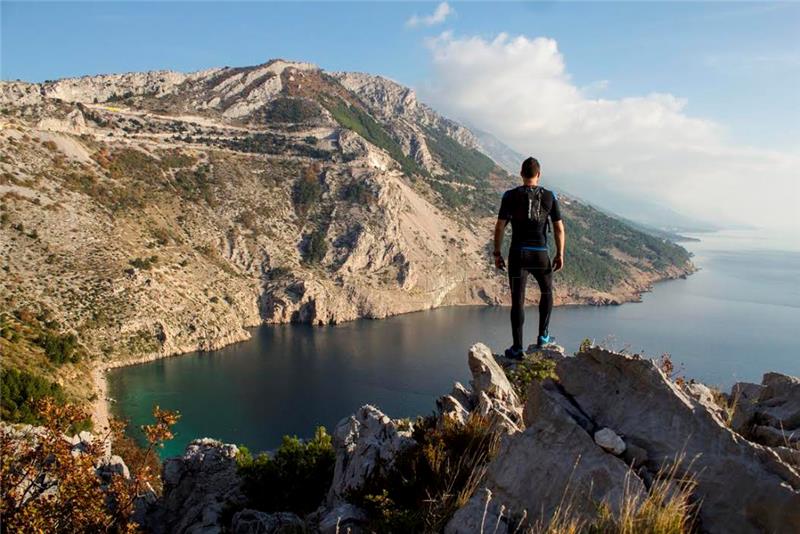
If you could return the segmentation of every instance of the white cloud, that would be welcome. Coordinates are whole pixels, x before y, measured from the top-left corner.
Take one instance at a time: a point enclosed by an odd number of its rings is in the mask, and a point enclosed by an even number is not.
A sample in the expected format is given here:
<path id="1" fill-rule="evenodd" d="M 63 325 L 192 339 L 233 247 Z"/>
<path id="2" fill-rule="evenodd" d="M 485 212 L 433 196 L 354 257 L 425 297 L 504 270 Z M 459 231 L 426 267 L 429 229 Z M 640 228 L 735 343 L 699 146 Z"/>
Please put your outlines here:
<path id="1" fill-rule="evenodd" d="M 441 2 L 432 14 L 421 16 L 415 14 L 406 21 L 406 26 L 410 27 L 427 26 L 431 26 L 439 24 L 445 21 L 447 17 L 451 15 L 454 11 L 447 2 Z"/>
<path id="2" fill-rule="evenodd" d="M 741 223 L 790 229 L 800 237 L 800 188 L 800 154 L 736 145 L 727 141 L 724 127 L 708 119 L 690 116 L 686 111 L 687 100 L 663 92 L 617 99 L 591 97 L 592 91 L 604 86 L 579 88 L 572 82 L 555 39 L 512 36 L 502 33 L 490 40 L 479 36 L 457 37 L 446 31 L 437 37 L 426 40 L 434 63 L 432 79 L 420 89 L 421 96 L 447 115 L 457 117 L 497 135 L 520 153 L 537 155 L 543 166 L 543 177 L 556 180 L 559 175 L 579 176 L 587 190 L 608 189 L 667 205 L 681 213 L 721 223 Z"/>

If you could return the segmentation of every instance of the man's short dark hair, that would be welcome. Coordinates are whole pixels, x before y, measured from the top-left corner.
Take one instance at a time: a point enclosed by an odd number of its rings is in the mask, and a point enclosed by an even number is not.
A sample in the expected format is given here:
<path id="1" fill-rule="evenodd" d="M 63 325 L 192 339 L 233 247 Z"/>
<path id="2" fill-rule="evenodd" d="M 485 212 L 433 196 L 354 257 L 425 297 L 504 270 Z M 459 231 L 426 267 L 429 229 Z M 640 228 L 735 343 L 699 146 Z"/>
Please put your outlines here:
<path id="1" fill-rule="evenodd" d="M 521 176 L 524 178 L 532 178 L 537 175 L 540 171 L 540 165 L 537 159 L 529 157 L 523 161 L 521 169 Z"/>

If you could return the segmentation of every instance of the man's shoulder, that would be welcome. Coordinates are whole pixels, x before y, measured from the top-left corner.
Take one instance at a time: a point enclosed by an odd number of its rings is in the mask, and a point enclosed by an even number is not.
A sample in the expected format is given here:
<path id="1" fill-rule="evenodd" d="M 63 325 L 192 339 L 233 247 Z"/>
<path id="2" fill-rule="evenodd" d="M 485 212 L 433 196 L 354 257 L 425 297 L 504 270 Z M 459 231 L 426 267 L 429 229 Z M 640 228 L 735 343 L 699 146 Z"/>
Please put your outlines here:
<path id="1" fill-rule="evenodd" d="M 517 194 L 518 194 L 521 189 L 520 186 L 519 186 L 506 190 L 503 194 L 503 198 L 505 198 L 513 196 Z"/>
<path id="2" fill-rule="evenodd" d="M 557 200 L 558 198 L 555 191 L 542 187 L 544 195 L 547 196 L 552 197 L 553 200 Z"/>

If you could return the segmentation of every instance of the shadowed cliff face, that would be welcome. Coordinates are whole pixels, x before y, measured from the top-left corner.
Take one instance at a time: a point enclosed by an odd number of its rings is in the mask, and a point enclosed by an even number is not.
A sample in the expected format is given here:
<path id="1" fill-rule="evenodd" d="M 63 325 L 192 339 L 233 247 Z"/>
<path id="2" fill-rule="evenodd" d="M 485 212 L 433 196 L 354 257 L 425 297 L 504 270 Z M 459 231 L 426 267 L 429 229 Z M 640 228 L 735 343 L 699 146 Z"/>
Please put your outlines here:
<path id="1" fill-rule="evenodd" d="M 0 237 L 7 288 L 3 298 L 5 307 L 48 309 L 59 322 L 76 330 L 91 353 L 104 355 L 110 364 L 139 361 L 197 349 L 211 349 L 249 337 L 245 327 L 265 322 L 334 323 L 364 317 L 374 318 L 450 304 L 503 304 L 507 298 L 505 275 L 494 271 L 487 250 L 499 195 L 517 182 L 483 153 L 473 133 L 417 101 L 412 90 L 380 77 L 357 73 L 327 73 L 310 64 L 275 60 L 257 67 L 212 69 L 195 73 L 155 72 L 87 77 L 35 84 L 0 82 L 2 228 Z M 557 303 L 612 303 L 635 299 L 655 280 L 684 275 L 692 269 L 685 249 L 637 231 L 574 200 L 561 199 L 570 240 L 566 268 L 557 282 Z"/>

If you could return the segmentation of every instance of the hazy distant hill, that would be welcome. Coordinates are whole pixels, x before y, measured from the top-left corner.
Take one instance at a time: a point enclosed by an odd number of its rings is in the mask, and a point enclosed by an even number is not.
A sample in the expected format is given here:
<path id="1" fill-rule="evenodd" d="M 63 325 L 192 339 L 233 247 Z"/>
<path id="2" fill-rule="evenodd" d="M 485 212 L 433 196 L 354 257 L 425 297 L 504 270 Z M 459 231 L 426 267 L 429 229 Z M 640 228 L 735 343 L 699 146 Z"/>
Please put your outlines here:
<path id="1" fill-rule="evenodd" d="M 4 309 L 48 311 L 48 317 L 5 319 L 5 325 L 25 335 L 5 338 L 21 366 L 36 367 L 35 358 L 45 359 L 40 330 L 73 331 L 86 351 L 113 360 L 141 360 L 194 349 L 209 349 L 248 337 L 245 327 L 265 322 L 331 323 L 363 317 L 379 317 L 449 304 L 504 303 L 507 297 L 506 278 L 492 267 L 489 244 L 500 194 L 518 182 L 484 153 L 485 149 L 472 132 L 417 101 L 414 91 L 384 78 L 360 73 L 326 72 L 310 64 L 277 60 L 249 68 L 217 68 L 189 74 L 166 71 L 85 77 L 37 84 L 6 82 L 0 84 L 2 226 L 0 236 L 5 283 Z M 569 237 L 567 266 L 557 281 L 557 303 L 610 303 L 634 299 L 655 280 L 683 275 L 692 269 L 685 249 L 639 231 L 567 196 L 561 198 Z"/>

